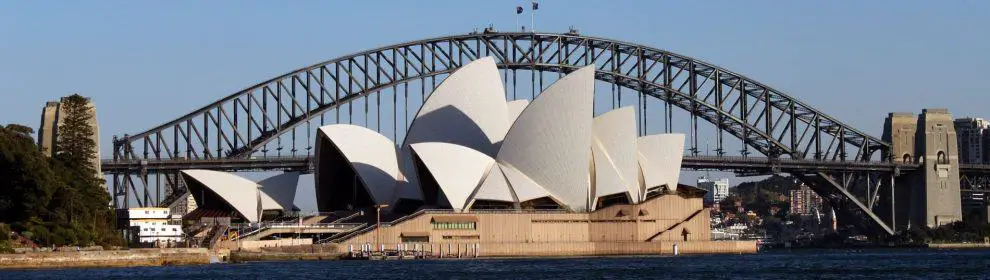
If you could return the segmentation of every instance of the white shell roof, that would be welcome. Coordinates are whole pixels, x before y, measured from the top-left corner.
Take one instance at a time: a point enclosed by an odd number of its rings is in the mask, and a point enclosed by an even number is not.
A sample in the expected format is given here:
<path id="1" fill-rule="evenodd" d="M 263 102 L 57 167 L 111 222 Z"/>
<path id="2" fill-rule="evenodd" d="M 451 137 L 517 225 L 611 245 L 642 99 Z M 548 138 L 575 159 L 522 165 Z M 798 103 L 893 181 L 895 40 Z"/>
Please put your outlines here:
<path id="1" fill-rule="evenodd" d="M 297 208 L 294 203 L 299 178 L 300 174 L 297 172 L 287 172 L 282 174 L 270 177 L 258 182 L 263 192 L 267 194 L 279 204 L 283 206 L 285 212 L 293 211 L 293 208 Z"/>
<path id="2" fill-rule="evenodd" d="M 594 171 L 592 193 L 592 211 L 598 199 L 605 196 L 622 193 L 629 193 L 624 180 L 619 174 L 614 165 L 603 148 L 599 145 L 592 145 L 593 167 Z M 638 184 L 634 185 L 638 188 Z"/>
<path id="3" fill-rule="evenodd" d="M 643 174 L 643 185 L 641 191 L 645 196 L 645 190 L 649 188 L 666 185 L 669 191 L 676 191 L 677 185 L 679 178 L 685 140 L 685 134 L 659 134 L 640 137 L 637 142 L 637 146 L 639 151 L 639 162 L 641 166 Z"/>
<path id="4" fill-rule="evenodd" d="M 523 99 L 521 100 L 516 100 L 507 102 L 508 123 L 511 125 L 528 105 L 530 101 Z"/>
<path id="5" fill-rule="evenodd" d="M 551 196 L 551 194 L 527 175 L 516 169 L 510 166 L 499 164 L 498 166 L 510 185 L 519 202 L 523 202 L 538 198 Z"/>
<path id="6" fill-rule="evenodd" d="M 318 146 L 328 144 L 322 141 L 330 141 L 338 148 L 351 165 L 373 199 L 377 203 L 391 203 L 400 174 L 395 153 L 395 146 L 390 139 L 372 130 L 359 126 L 347 124 L 334 124 L 319 128 Z M 317 182 L 317 187 L 333 182 Z M 332 148 L 328 146 L 317 148 Z M 319 158 L 315 164 L 319 165 Z"/>
<path id="7" fill-rule="evenodd" d="M 552 196 L 572 210 L 581 211 L 588 209 L 589 167 L 594 95 L 594 66 L 588 66 L 575 71 L 562 78 L 550 86 L 525 108 L 510 128 L 504 140 L 497 157 L 497 161 L 523 172 L 537 184 L 550 192 Z M 507 173 L 513 188 L 519 193 L 519 189 Z"/>
<path id="8" fill-rule="evenodd" d="M 594 118 L 593 150 L 596 174 L 595 201 L 599 197 L 624 192 L 628 192 L 633 204 L 638 202 L 640 187 L 638 181 L 637 132 L 634 107 L 623 107 L 605 113 Z"/>
<path id="9" fill-rule="evenodd" d="M 508 113 L 501 77 L 493 58 L 486 57 L 471 62 L 461 67 L 442 82 L 424 102 L 410 126 L 403 145 L 408 146 L 412 144 L 427 142 L 439 142 L 455 144 L 477 150 L 491 157 L 497 153 L 496 143 L 501 142 L 510 125 L 506 117 Z"/>
<path id="10" fill-rule="evenodd" d="M 507 181 L 500 167 L 496 163 L 489 169 L 489 173 L 485 177 L 479 187 L 475 191 L 472 197 L 468 201 L 479 200 L 487 200 L 509 202 L 517 202 Z"/>
<path id="11" fill-rule="evenodd" d="M 284 210 L 285 208 L 264 192 L 257 183 L 230 173 L 207 170 L 182 170 L 183 174 L 195 180 L 211 191 L 215 193 L 231 206 L 246 219 L 250 222 L 258 222 L 260 215 L 259 210 Z"/>
<path id="12" fill-rule="evenodd" d="M 412 149 L 437 182 L 452 208 L 456 210 L 463 210 L 468 202 L 468 198 L 478 186 L 480 182 L 489 171 L 494 162 L 492 158 L 482 153 L 466 147 L 448 143 L 430 142 L 412 144 Z"/>
<path id="13" fill-rule="evenodd" d="M 406 182 L 401 183 L 399 197 L 406 198 L 421 199 L 415 168 L 412 161 L 410 145 L 418 143 L 433 142 L 451 143 L 473 149 L 491 157 L 495 156 L 510 124 L 507 119 L 508 111 L 500 74 L 493 58 L 485 57 L 463 65 L 444 80 L 427 98 L 410 125 L 400 151 L 400 167 Z"/>

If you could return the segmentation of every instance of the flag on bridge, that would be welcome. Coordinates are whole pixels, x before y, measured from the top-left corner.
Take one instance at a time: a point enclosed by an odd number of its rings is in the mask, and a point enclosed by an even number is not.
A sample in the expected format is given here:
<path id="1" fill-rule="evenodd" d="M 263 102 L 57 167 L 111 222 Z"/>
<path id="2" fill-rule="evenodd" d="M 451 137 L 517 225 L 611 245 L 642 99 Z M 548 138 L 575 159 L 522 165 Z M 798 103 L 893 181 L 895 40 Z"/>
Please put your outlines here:
<path id="1" fill-rule="evenodd" d="M 539 6 L 538 2 L 534 1 L 532 3 L 532 9 L 534 10 L 538 10 Z"/>
<path id="2" fill-rule="evenodd" d="M 524 7 L 518 6 L 516 8 L 516 14 L 520 14 L 523 13 L 524 9 L 522 8 Z"/>

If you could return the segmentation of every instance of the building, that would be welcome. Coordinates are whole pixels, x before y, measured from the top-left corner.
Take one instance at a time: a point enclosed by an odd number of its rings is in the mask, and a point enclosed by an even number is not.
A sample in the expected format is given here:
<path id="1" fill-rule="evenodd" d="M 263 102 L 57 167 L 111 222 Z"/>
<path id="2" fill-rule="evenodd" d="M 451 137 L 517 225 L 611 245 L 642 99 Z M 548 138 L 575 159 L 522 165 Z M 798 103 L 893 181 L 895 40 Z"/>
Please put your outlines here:
<path id="1" fill-rule="evenodd" d="M 171 216 L 168 208 L 129 208 L 126 213 L 127 217 L 127 223 L 131 238 L 130 243 L 134 245 L 145 246 L 163 247 L 180 242 L 184 241 L 184 234 L 180 224 L 173 220 Z"/>
<path id="2" fill-rule="evenodd" d="M 383 207 L 382 228 L 376 227 L 377 218 L 363 220 L 369 226 L 334 239 L 341 251 L 368 247 L 373 242 L 391 248 L 398 246 L 439 246 L 448 252 L 484 248 L 485 256 L 581 255 L 669 253 L 671 243 L 681 244 L 681 252 L 735 252 L 755 250 L 755 243 L 712 243 L 709 210 L 702 205 L 706 191 L 678 183 L 685 139 L 683 134 L 638 135 L 634 107 L 618 108 L 596 116 L 593 111 L 595 72 L 594 66 L 574 70 L 554 83 L 532 101 L 507 101 L 496 61 L 489 56 L 461 66 L 433 90 L 411 123 L 403 141 L 399 144 L 373 130 L 350 124 L 329 125 L 318 128 L 314 161 L 317 208 L 322 213 L 377 213 Z M 199 207 L 188 216 L 211 210 L 247 222 L 262 221 L 269 210 L 284 209 L 286 203 L 268 202 L 272 192 L 265 190 L 265 183 L 255 183 L 219 172 L 187 170 L 180 173 Z"/>
<path id="3" fill-rule="evenodd" d="M 990 164 L 990 132 L 987 131 L 990 129 L 990 122 L 981 118 L 962 118 L 954 120 L 954 125 L 957 135 L 959 151 L 959 162 L 965 164 Z"/>
<path id="4" fill-rule="evenodd" d="M 616 204 L 636 204 L 654 195 L 676 192 L 684 139 L 684 134 L 666 134 L 638 137 L 634 109 L 630 107 L 619 108 L 594 117 L 593 112 L 594 86 L 594 67 L 581 68 L 560 79 L 530 103 L 524 101 L 506 101 L 494 59 L 485 58 L 463 66 L 434 90 L 412 122 L 404 142 L 399 147 L 385 136 L 364 127 L 342 124 L 323 126 L 318 131 L 315 162 L 318 208 L 322 212 L 372 207 L 376 205 L 394 205 L 393 212 L 424 207 L 447 209 L 463 212 L 478 209 L 563 209 L 578 212 L 586 212 Z"/>
<path id="5" fill-rule="evenodd" d="M 58 131 L 64 117 L 64 112 L 61 106 L 61 102 L 56 102 L 52 101 L 46 103 L 42 113 L 40 126 L 38 132 L 38 146 L 42 153 L 50 157 L 57 153 L 56 149 L 57 147 Z M 95 154 L 90 160 L 94 168 L 98 172 L 97 176 L 102 179 L 101 164 L 99 143 L 99 127 L 97 122 L 95 105 L 90 101 L 89 119 L 93 130 L 92 139 L 96 145 Z"/>
<path id="6" fill-rule="evenodd" d="M 707 178 L 702 177 L 698 179 L 697 186 L 707 192 L 704 198 L 705 204 L 709 205 L 716 204 L 720 202 L 724 199 L 728 197 L 729 193 L 729 180 L 726 178 L 714 180 Z"/>
<path id="7" fill-rule="evenodd" d="M 814 215 L 816 210 L 821 210 L 823 199 L 807 186 L 802 184 L 798 189 L 790 190 L 789 198 L 790 204 L 790 214 L 808 215 Z"/>

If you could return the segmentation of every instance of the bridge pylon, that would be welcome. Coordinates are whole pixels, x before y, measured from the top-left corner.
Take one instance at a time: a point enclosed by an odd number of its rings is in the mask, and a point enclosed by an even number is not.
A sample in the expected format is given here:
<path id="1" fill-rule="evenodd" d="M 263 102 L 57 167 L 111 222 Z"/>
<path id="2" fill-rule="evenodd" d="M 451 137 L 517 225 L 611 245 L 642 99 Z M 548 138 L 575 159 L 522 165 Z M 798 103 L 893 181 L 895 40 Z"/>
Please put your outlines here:
<path id="1" fill-rule="evenodd" d="M 951 114 L 945 109 L 924 109 L 920 116 L 909 113 L 890 113 L 885 121 L 883 139 L 891 144 L 891 149 L 882 155 L 891 161 L 909 164 L 918 164 L 921 168 L 902 174 L 882 185 L 881 192 L 891 192 L 887 199 L 881 199 L 878 214 L 897 230 L 923 227 L 935 227 L 961 220 L 962 214 L 960 199 L 960 180 L 957 139 Z"/>

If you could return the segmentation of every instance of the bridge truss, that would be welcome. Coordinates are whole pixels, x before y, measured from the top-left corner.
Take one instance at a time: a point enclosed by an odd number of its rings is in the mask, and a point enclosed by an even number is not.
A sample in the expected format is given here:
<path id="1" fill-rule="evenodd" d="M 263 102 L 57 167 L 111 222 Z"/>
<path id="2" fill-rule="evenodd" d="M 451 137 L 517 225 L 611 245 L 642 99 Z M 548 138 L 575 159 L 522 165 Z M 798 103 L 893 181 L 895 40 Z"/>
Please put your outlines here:
<path id="1" fill-rule="evenodd" d="M 309 170 L 304 166 L 313 149 L 313 134 L 318 126 L 336 123 L 357 123 L 399 140 L 421 103 L 437 84 L 458 67 L 481 57 L 492 56 L 498 63 L 509 99 L 530 99 L 562 75 L 587 65 L 595 65 L 597 81 L 612 91 L 598 89 L 596 103 L 611 103 L 611 108 L 630 105 L 636 108 L 640 133 L 682 131 L 688 135 L 685 168 L 725 170 L 745 174 L 789 173 L 811 185 L 831 206 L 845 211 L 850 220 L 892 234 L 892 226 L 874 213 L 880 197 L 894 194 L 879 192 L 879 182 L 892 181 L 899 171 L 917 166 L 891 163 L 876 152 L 889 150 L 890 145 L 764 84 L 706 62 L 648 46 L 575 34 L 498 33 L 488 31 L 402 43 L 352 54 L 301 68 L 241 90 L 195 111 L 138 134 L 114 137 L 113 159 L 103 162 L 117 207 L 128 207 L 132 202 L 142 206 L 159 205 L 163 196 L 180 191 L 177 172 L 179 166 L 233 171 L 256 168 L 266 170 Z M 703 156 L 709 149 L 698 145 L 714 142 L 714 156 Z"/>

